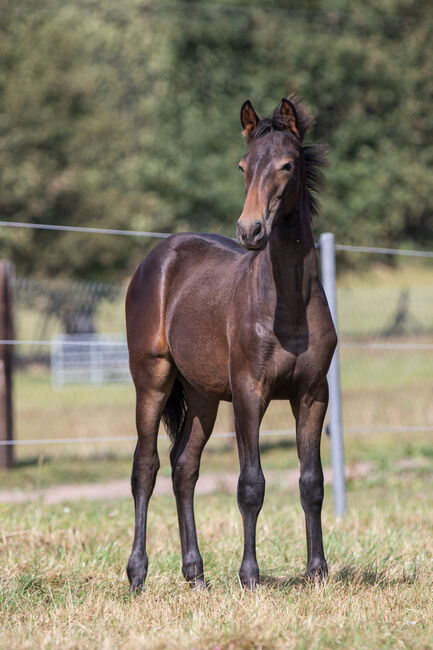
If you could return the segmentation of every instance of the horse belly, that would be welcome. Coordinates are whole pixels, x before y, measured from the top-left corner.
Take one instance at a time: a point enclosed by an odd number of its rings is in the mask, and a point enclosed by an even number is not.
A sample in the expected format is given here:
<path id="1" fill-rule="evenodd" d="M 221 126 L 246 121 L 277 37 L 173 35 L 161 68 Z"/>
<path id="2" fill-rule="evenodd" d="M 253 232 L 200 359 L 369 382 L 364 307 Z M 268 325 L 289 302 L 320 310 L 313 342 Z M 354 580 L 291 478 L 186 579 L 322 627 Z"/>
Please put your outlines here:
<path id="1" fill-rule="evenodd" d="M 228 348 L 223 319 L 218 317 L 223 311 L 217 305 L 213 306 L 197 300 L 191 301 L 186 295 L 178 303 L 171 316 L 167 333 L 168 342 L 173 360 L 182 377 L 197 390 L 202 393 L 224 400 L 231 400 L 228 372 Z M 200 308 L 194 307 L 192 303 L 200 305 Z"/>
<path id="2" fill-rule="evenodd" d="M 199 392 L 223 400 L 231 400 L 231 394 L 228 377 L 228 362 L 226 358 L 220 354 L 215 353 L 218 345 L 213 345 L 213 338 L 205 341 L 196 338 L 192 339 L 188 337 L 173 346 L 172 354 L 173 360 L 182 377 Z"/>

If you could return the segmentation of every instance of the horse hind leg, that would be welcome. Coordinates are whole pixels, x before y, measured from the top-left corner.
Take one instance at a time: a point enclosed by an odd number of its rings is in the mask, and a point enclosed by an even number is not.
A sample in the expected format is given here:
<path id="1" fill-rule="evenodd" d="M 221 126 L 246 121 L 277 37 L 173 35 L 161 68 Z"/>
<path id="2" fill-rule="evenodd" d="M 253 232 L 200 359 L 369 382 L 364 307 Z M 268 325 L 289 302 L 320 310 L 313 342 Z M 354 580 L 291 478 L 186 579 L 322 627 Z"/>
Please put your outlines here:
<path id="1" fill-rule="evenodd" d="M 131 479 L 131 484 L 135 507 L 135 526 L 133 546 L 127 567 L 127 574 L 129 579 L 131 592 L 141 589 L 146 578 L 148 566 L 148 559 L 146 551 L 146 532 L 148 504 L 154 488 L 157 473 L 160 464 L 157 449 L 157 437 L 161 414 L 174 382 L 175 371 L 170 361 L 162 358 L 151 358 L 141 365 L 140 370 L 133 373 L 136 392 L 136 423 L 138 439 L 135 451 Z"/>
<path id="2" fill-rule="evenodd" d="M 201 455 L 204 447 L 213 429 L 218 407 L 218 401 L 209 400 L 197 395 L 193 390 L 189 389 L 186 396 L 187 410 L 183 428 L 173 447 L 171 454 L 172 474 L 173 487 L 176 499 L 178 515 L 182 555 L 182 572 L 186 580 L 198 588 L 204 588 L 205 584 L 202 558 L 198 546 L 193 503 L 195 486 L 198 478 Z"/>

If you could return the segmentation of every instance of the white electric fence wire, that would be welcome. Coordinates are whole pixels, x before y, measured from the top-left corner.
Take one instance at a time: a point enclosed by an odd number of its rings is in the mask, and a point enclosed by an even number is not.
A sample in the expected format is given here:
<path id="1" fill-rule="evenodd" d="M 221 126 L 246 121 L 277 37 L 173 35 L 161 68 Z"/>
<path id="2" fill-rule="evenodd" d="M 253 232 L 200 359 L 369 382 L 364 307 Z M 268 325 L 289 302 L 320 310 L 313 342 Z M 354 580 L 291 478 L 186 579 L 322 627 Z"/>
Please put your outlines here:
<path id="1" fill-rule="evenodd" d="M 0 221 L 0 226 L 5 227 L 10 227 L 32 229 L 42 230 L 61 231 L 82 233 L 97 234 L 128 236 L 166 238 L 170 236 L 170 233 L 162 233 L 142 231 L 99 228 L 89 227 L 61 226 L 63 225 L 43 224 L 18 222 Z"/>
<path id="2" fill-rule="evenodd" d="M 0 221 L 0 227 L 24 228 L 31 229 L 71 232 L 97 234 L 159 238 L 168 238 L 173 233 L 162 233 L 147 231 L 128 230 L 74 226 L 20 222 Z M 335 251 L 341 251 L 376 254 L 395 255 L 418 257 L 433 258 L 433 251 L 406 250 L 400 249 L 377 247 L 359 246 L 339 244 L 335 244 Z"/>
<path id="3" fill-rule="evenodd" d="M 133 436 L 119 436 L 97 437 L 66 438 L 36 439 L 10 440 L 0 441 L 0 446 L 23 445 L 56 444 L 74 444 L 81 443 L 104 442 L 114 442 L 137 441 L 137 435 Z M 295 430 L 268 430 L 260 432 L 260 436 L 276 436 L 295 435 Z M 237 435 L 233 432 L 212 433 L 212 438 L 233 438 Z M 164 434 L 165 435 L 159 436 L 168 440 L 168 436 Z"/>
<path id="4" fill-rule="evenodd" d="M 109 437 L 65 438 L 29 439 L 0 441 L 0 446 L 31 445 L 54 444 L 79 444 L 103 442 L 124 442 L 137 441 L 137 436 L 107 436 Z M 417 425 L 401 425 L 399 426 L 345 428 L 345 433 L 352 434 L 386 433 L 427 432 L 433 431 L 433 426 Z M 294 429 L 285 429 L 281 430 L 266 430 L 260 432 L 260 437 L 283 436 L 291 436 L 296 434 Z M 211 439 L 220 438 L 235 438 L 236 434 L 233 432 L 212 433 Z M 168 440 L 168 436 L 164 435 L 160 436 Z"/>

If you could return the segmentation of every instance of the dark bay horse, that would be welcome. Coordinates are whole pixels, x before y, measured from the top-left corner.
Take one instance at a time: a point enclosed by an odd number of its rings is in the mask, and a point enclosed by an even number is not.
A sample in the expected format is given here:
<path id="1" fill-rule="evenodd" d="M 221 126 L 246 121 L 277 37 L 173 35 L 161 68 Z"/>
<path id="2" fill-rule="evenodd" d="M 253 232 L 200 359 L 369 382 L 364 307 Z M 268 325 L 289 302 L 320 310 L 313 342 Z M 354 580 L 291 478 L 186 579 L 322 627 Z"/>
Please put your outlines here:
<path id="1" fill-rule="evenodd" d="M 186 579 L 201 588 L 205 585 L 202 559 L 198 547 L 193 506 L 193 497 L 202 451 L 212 431 L 220 399 L 233 402 L 240 467 L 237 496 L 244 528 L 244 553 L 239 573 L 242 583 L 252 590 L 260 578 L 256 555 L 256 521 L 263 502 L 265 485 L 259 454 L 259 431 L 261 420 L 271 399 L 289 399 L 296 421 L 296 436 L 300 467 L 300 497 L 305 514 L 308 558 L 307 573 L 312 579 L 326 578 L 327 568 L 322 544 L 321 515 L 323 496 L 323 476 L 320 455 L 320 439 L 328 398 L 326 375 L 336 344 L 336 335 L 321 283 L 311 226 L 311 215 L 317 211 L 315 194 L 321 179 L 320 165 L 325 163 L 318 147 L 301 144 L 312 119 L 294 95 L 282 100 L 271 117 L 260 119 L 248 100 L 241 108 L 241 122 L 249 149 L 238 164 L 245 178 L 246 199 L 236 227 L 242 247 L 227 237 L 204 234 L 177 234 L 162 241 L 143 259 L 130 284 L 126 301 L 127 331 L 131 371 L 136 390 L 136 422 L 138 435 L 131 480 L 135 506 L 135 537 L 127 569 L 131 590 L 141 589 L 147 575 L 146 532 L 147 510 L 159 466 L 157 435 L 161 416 L 174 443 L 171 451 L 172 477 L 178 512 L 182 554 L 182 570 Z"/>

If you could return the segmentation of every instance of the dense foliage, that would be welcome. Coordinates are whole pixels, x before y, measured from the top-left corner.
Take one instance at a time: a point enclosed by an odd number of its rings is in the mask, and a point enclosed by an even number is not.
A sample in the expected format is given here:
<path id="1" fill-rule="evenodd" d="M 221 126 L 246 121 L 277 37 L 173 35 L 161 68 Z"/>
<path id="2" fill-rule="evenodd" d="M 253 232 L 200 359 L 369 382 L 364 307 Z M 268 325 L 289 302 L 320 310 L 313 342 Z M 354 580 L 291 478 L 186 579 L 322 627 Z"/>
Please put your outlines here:
<path id="1" fill-rule="evenodd" d="M 430 45 L 433 38 L 433 7 L 420 0 L 367 0 L 353 4 L 345 0 L 312 0 L 306 2 L 264 2 L 262 6 L 246 2 L 173 1 L 157 3 L 132 0 L 28 0 L 18 3 L 2 0 L 0 17 L 0 219 L 162 231 L 194 229 L 234 234 L 234 224 L 242 206 L 243 184 L 236 165 L 245 147 L 240 136 L 239 107 L 249 97 L 260 114 L 268 114 L 287 91 L 299 92 L 318 119 L 313 136 L 329 142 L 331 164 L 322 215 L 315 228 L 332 230 L 340 242 L 363 244 L 433 246 L 433 82 Z M 0 229 L 0 254 L 13 257 L 20 271 L 97 278 L 118 277 L 132 268 L 149 244 L 148 240 L 25 231 L 14 232 Z"/>

